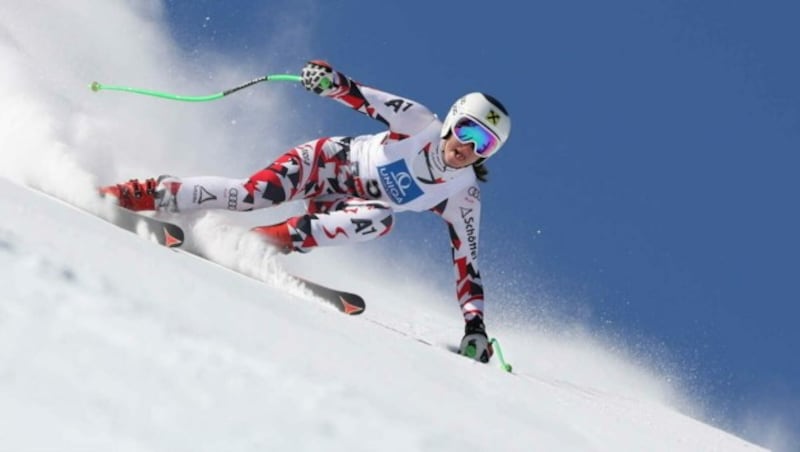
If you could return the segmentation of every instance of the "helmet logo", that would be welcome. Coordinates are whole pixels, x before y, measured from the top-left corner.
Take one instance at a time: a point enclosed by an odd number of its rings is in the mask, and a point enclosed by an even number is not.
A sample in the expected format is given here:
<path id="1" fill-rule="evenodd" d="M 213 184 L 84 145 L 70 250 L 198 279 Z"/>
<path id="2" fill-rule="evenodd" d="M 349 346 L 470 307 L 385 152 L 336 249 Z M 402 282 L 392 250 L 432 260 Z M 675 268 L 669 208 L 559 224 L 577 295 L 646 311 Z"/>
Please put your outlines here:
<path id="1" fill-rule="evenodd" d="M 500 117 L 494 110 L 490 110 L 490 111 L 486 117 L 486 119 L 494 125 L 497 125 L 500 119 Z"/>

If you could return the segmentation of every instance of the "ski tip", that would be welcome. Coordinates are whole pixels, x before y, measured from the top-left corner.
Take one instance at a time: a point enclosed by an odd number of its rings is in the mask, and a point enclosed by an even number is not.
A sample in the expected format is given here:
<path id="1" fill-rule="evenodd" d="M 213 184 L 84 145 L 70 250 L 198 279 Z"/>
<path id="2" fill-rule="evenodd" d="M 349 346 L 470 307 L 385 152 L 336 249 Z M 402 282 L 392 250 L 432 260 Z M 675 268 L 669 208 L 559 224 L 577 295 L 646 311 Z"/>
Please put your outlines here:
<path id="1" fill-rule="evenodd" d="M 164 245 L 171 248 L 180 246 L 183 242 L 182 234 L 174 234 L 170 232 L 168 228 L 164 227 L 163 229 L 164 235 Z"/>
<path id="2" fill-rule="evenodd" d="M 348 302 L 348 300 L 340 296 L 340 300 L 342 308 L 341 309 L 345 314 L 350 315 L 358 315 L 364 312 L 365 306 L 362 299 L 361 304 L 355 304 Z"/>

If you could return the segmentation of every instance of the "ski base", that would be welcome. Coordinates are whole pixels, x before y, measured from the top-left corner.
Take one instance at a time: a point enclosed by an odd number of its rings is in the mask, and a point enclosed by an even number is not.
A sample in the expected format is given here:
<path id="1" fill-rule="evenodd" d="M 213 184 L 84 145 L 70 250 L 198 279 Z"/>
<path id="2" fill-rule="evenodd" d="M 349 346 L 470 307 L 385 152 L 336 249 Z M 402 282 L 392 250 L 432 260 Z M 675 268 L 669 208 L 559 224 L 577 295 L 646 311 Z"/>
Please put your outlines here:
<path id="1" fill-rule="evenodd" d="M 140 214 L 136 212 L 120 207 L 115 206 L 113 216 L 109 221 L 119 227 L 134 233 L 139 233 L 141 225 L 144 224 L 150 237 L 160 244 L 169 248 L 180 247 L 184 241 L 184 233 L 181 227 L 172 223 L 159 219 Z"/>
<path id="2" fill-rule="evenodd" d="M 339 290 L 313 282 L 303 278 L 292 276 L 299 281 L 316 296 L 331 304 L 341 312 L 347 315 L 357 315 L 362 314 L 366 308 L 365 300 L 359 295 L 349 292 Z"/>
<path id="3" fill-rule="evenodd" d="M 117 226 L 134 233 L 140 233 L 142 223 L 146 227 L 149 237 L 164 246 L 171 248 L 179 248 L 184 242 L 184 232 L 180 226 L 160 219 L 140 214 L 134 211 L 119 207 L 115 207 L 115 215 L 110 221 Z M 345 315 L 359 315 L 365 311 L 366 305 L 362 297 L 354 293 L 339 290 L 292 275 L 298 281 L 302 284 L 317 297 L 332 305 Z M 187 252 L 203 259 L 208 259 L 188 251 Z"/>

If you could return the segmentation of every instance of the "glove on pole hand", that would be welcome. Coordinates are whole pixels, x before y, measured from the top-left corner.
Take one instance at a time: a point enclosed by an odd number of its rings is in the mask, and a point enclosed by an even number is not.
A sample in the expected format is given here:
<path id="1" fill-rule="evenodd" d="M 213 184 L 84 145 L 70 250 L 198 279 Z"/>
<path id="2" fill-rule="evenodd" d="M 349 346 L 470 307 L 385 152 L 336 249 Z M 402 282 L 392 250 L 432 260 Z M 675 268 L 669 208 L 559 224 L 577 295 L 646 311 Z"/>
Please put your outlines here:
<path id="1" fill-rule="evenodd" d="M 463 355 L 484 363 L 488 363 L 493 354 L 493 350 L 486 333 L 485 326 L 481 317 L 476 315 L 474 318 L 466 322 L 465 330 L 465 334 L 461 342 L 459 353 Z"/>
<path id="2" fill-rule="evenodd" d="M 336 90 L 339 86 L 338 79 L 338 75 L 327 62 L 319 60 L 313 60 L 306 63 L 301 72 L 301 82 L 304 88 L 317 94 L 325 96 Z"/>

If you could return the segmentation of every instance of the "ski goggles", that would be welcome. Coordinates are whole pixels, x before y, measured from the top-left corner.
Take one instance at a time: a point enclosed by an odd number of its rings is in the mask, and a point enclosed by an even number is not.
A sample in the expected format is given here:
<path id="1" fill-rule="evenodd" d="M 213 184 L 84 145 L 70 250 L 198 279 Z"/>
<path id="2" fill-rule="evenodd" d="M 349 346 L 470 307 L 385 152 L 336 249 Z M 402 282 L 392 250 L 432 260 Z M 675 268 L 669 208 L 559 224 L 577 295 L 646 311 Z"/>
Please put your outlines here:
<path id="1" fill-rule="evenodd" d="M 496 152 L 500 145 L 500 141 L 489 129 L 478 122 L 466 117 L 458 120 L 451 129 L 453 133 L 460 143 L 473 143 L 475 154 L 483 158 L 487 158 Z"/>

